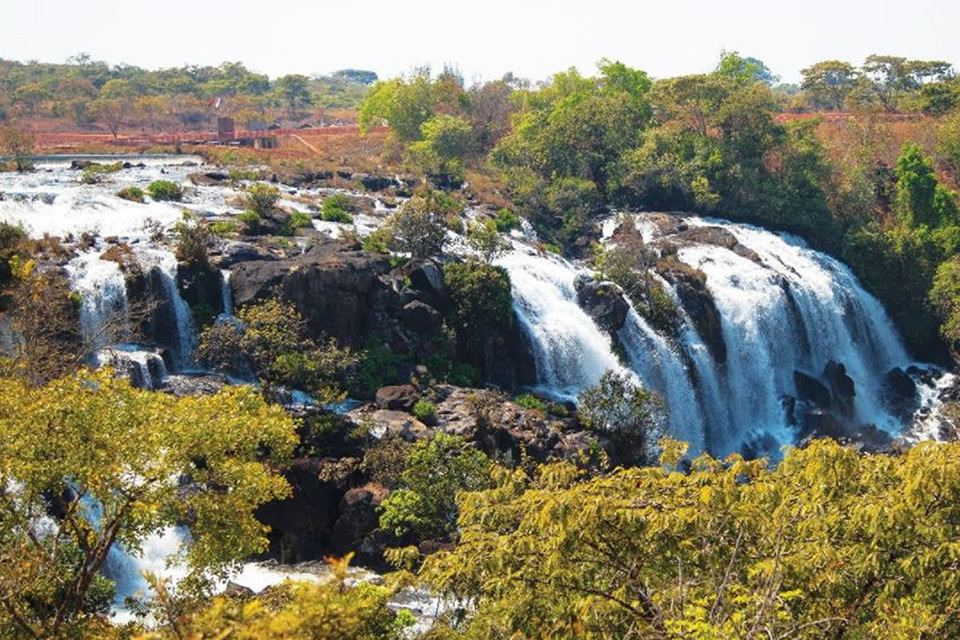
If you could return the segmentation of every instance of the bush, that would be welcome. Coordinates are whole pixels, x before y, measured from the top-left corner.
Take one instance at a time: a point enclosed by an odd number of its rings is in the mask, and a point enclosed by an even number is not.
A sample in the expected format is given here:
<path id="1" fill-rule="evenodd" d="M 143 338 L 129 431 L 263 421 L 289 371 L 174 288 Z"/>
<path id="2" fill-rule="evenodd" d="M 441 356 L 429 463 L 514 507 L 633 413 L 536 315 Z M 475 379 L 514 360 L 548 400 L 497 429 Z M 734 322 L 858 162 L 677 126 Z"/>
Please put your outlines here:
<path id="1" fill-rule="evenodd" d="M 425 258 L 442 253 L 446 237 L 446 218 L 449 214 L 447 197 L 436 192 L 428 192 L 423 195 L 416 196 L 405 203 L 401 210 L 391 216 L 387 221 L 386 228 L 390 238 L 390 248 L 395 251 L 408 252 L 415 258 Z"/>
<path id="2" fill-rule="evenodd" d="M 247 235 L 258 235 L 262 233 L 263 229 L 262 218 L 256 211 L 245 211 L 237 216 L 237 220 L 244 224 L 244 230 Z"/>
<path id="3" fill-rule="evenodd" d="M 389 248 L 392 243 L 392 235 L 389 229 L 381 227 L 364 237 L 361 245 L 363 250 L 373 252 L 385 254 L 389 252 Z"/>
<path id="4" fill-rule="evenodd" d="M 467 240 L 470 247 L 480 255 L 486 263 L 491 263 L 509 248 L 509 243 L 501 237 L 495 222 L 488 220 L 471 223 L 467 233 Z"/>
<path id="5" fill-rule="evenodd" d="M 183 189 L 179 184 L 166 180 L 158 180 L 153 182 L 148 186 L 147 191 L 154 200 L 161 201 L 181 201 L 183 197 Z"/>
<path id="6" fill-rule="evenodd" d="M 656 459 L 658 442 L 662 434 L 662 410 L 660 399 L 652 392 L 634 382 L 628 374 L 607 370 L 596 384 L 584 390 L 578 397 L 578 413 L 580 421 L 585 427 L 597 433 L 611 438 L 625 460 L 651 465 Z"/>
<path id="7" fill-rule="evenodd" d="M 547 403 L 532 394 L 529 393 L 523 394 L 514 398 L 514 403 L 526 409 L 538 411 L 546 413 L 547 409 Z"/>
<path id="8" fill-rule="evenodd" d="M 511 328 L 513 319 L 512 296 L 509 274 L 501 267 L 473 261 L 464 263 L 451 263 L 444 266 L 445 281 L 450 290 L 453 303 L 451 323 L 457 332 L 459 342 L 463 347 L 469 361 L 479 364 L 484 361 L 483 355 L 488 341 L 499 338 Z"/>
<path id="9" fill-rule="evenodd" d="M 424 399 L 420 399 L 414 406 L 411 413 L 420 421 L 429 426 L 434 425 L 437 419 L 436 408 L 434 403 Z"/>
<path id="10" fill-rule="evenodd" d="M 460 438 L 439 432 L 430 442 L 418 442 L 406 458 L 399 489 L 392 493 L 382 504 L 380 526 L 400 538 L 418 541 L 431 538 L 451 536 L 456 530 L 457 507 L 456 497 L 459 492 L 477 490 L 490 485 L 490 462 L 486 455 L 468 445 Z"/>
<path id="11" fill-rule="evenodd" d="M 140 203 L 144 203 L 144 191 L 138 187 L 133 186 L 122 189 L 116 193 L 117 197 L 128 201 Z"/>
<path id="12" fill-rule="evenodd" d="M 284 226 L 282 235 L 293 235 L 297 229 L 304 228 L 313 228 L 312 218 L 309 214 L 301 212 L 293 212 L 290 216 Z"/>
<path id="13" fill-rule="evenodd" d="M 239 228 L 236 223 L 228 221 L 217 221 L 210 224 L 210 229 L 213 234 L 220 237 L 232 235 L 238 232 Z"/>
<path id="14" fill-rule="evenodd" d="M 175 225 L 174 230 L 176 237 L 176 247 L 175 251 L 177 259 L 181 262 L 203 266 L 209 266 L 208 250 L 212 242 L 212 234 L 209 226 L 206 221 L 191 213 L 185 211 L 181 220 Z"/>
<path id="15" fill-rule="evenodd" d="M 321 217 L 324 221 L 346 223 L 352 223 L 353 219 L 351 213 L 353 210 L 353 205 L 351 199 L 347 196 L 343 194 L 335 194 L 326 198 L 321 205 Z"/>
<path id="16" fill-rule="evenodd" d="M 499 232 L 507 232 L 520 226 L 520 218 L 511 210 L 507 208 L 501 208 L 497 213 L 494 222 Z"/>
<path id="17" fill-rule="evenodd" d="M 362 395 L 372 397 L 380 387 L 400 382 L 398 375 L 398 365 L 404 358 L 392 352 L 387 345 L 377 342 L 370 342 L 361 353 L 358 367 L 353 379 Z"/>
<path id="18" fill-rule="evenodd" d="M 101 182 L 104 176 L 120 171 L 123 167 L 123 163 L 118 162 L 109 164 L 92 164 L 84 168 L 81 174 L 80 181 L 85 184 L 95 184 Z"/>
<path id="19" fill-rule="evenodd" d="M 247 194 L 245 199 L 247 207 L 261 216 L 266 216 L 273 210 L 280 198 L 279 190 L 274 186 L 262 183 L 257 183 L 250 186 L 247 190 Z"/>

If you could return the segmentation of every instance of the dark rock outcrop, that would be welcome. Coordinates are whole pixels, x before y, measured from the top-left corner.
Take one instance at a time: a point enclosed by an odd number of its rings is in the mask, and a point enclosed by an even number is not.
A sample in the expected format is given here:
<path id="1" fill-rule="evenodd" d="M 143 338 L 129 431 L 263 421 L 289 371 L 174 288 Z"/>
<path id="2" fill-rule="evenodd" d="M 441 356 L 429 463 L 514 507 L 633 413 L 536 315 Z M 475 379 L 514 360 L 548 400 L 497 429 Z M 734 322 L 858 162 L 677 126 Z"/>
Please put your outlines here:
<path id="1" fill-rule="evenodd" d="M 629 310 L 629 304 L 621 287 L 611 282 L 601 282 L 586 275 L 579 275 L 575 282 L 578 305 L 596 322 L 598 326 L 609 334 L 613 335 L 623 327 Z"/>
<path id="2" fill-rule="evenodd" d="M 756 253 L 740 243 L 733 233 L 721 227 L 709 226 L 695 226 L 680 230 L 670 238 L 670 242 L 683 244 L 696 245 L 707 244 L 725 248 L 746 259 L 759 263 L 760 259 Z"/>
<path id="3" fill-rule="evenodd" d="M 852 417 L 854 408 L 855 388 L 854 381 L 846 373 L 845 365 L 831 360 L 826 365 L 823 373 L 823 377 L 829 386 L 833 400 L 833 409 L 839 412 L 846 418 Z"/>
<path id="4" fill-rule="evenodd" d="M 726 363 L 727 352 L 724 338 L 720 313 L 707 287 L 704 274 L 688 266 L 673 260 L 666 260 L 658 263 L 657 270 L 674 288 L 682 306 L 692 321 L 697 332 L 706 345 L 717 364 Z"/>
<path id="5" fill-rule="evenodd" d="M 339 505 L 339 516 L 335 522 L 331 534 L 331 544 L 334 552 L 342 556 L 351 550 L 374 551 L 373 547 L 368 549 L 367 539 L 375 533 L 379 526 L 379 515 L 378 508 L 390 492 L 384 487 L 375 483 L 370 483 L 363 486 L 352 488 L 346 491 Z"/>
<path id="6" fill-rule="evenodd" d="M 436 309 L 429 305 L 418 300 L 414 300 L 404 305 L 400 312 L 400 318 L 423 339 L 428 339 L 438 334 L 442 328 L 443 322 L 443 316 Z"/>
<path id="7" fill-rule="evenodd" d="M 917 386 L 913 379 L 899 367 L 895 367 L 885 375 L 883 384 L 884 392 L 884 403 L 888 410 L 902 420 L 909 420 L 917 410 L 919 405 L 917 394 Z"/>
<path id="8" fill-rule="evenodd" d="M 178 268 L 177 275 L 177 284 L 183 298 L 191 308 L 195 310 L 204 307 L 215 315 L 224 312 L 222 291 L 223 277 L 219 271 L 208 264 L 201 264 L 195 263 L 187 264 L 181 263 Z"/>
<path id="9" fill-rule="evenodd" d="M 196 172 L 188 175 L 187 178 L 192 184 L 199 186 L 218 186 L 228 179 L 228 175 L 226 173 L 218 172 Z"/>
<path id="10" fill-rule="evenodd" d="M 396 293 L 389 278 L 390 266 L 389 258 L 383 255 L 354 249 L 351 245 L 338 241 L 318 239 L 316 244 L 301 255 L 290 259 L 246 261 L 235 264 L 231 281 L 235 303 L 239 306 L 266 299 L 277 294 L 293 304 L 304 317 L 311 332 L 316 337 L 328 335 L 336 338 L 343 344 L 361 348 L 374 334 L 390 332 L 390 316 L 395 314 Z"/>
<path id="11" fill-rule="evenodd" d="M 832 407 L 832 396 L 829 388 L 815 377 L 801 371 L 795 370 L 793 375 L 798 399 L 804 402 L 824 410 L 830 410 Z"/>
<path id="12" fill-rule="evenodd" d="M 375 403 L 378 408 L 383 409 L 405 411 L 410 412 L 420 397 L 420 393 L 411 385 L 396 385 L 392 386 L 386 386 L 377 390 L 375 399 Z"/>

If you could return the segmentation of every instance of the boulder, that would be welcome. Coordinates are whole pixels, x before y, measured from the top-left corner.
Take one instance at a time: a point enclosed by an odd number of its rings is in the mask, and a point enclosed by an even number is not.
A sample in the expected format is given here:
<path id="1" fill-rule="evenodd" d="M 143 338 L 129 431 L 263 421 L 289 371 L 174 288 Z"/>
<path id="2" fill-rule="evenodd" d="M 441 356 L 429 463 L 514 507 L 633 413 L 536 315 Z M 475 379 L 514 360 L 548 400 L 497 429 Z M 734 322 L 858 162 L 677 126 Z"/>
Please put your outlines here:
<path id="1" fill-rule="evenodd" d="M 828 383 L 833 399 L 833 408 L 847 418 L 853 415 L 855 392 L 855 383 L 846 373 L 845 365 L 831 360 L 827 364 L 823 372 L 823 377 Z"/>
<path id="2" fill-rule="evenodd" d="M 611 282 L 600 282 L 589 276 L 581 274 L 576 278 L 575 285 L 578 304 L 587 314 L 591 316 L 600 328 L 613 335 L 623 327 L 630 307 L 621 287 Z"/>
<path id="3" fill-rule="evenodd" d="M 208 264 L 189 263 L 191 264 L 180 263 L 177 272 L 177 284 L 183 298 L 192 309 L 196 310 L 204 306 L 215 315 L 224 312 L 223 301 L 223 277 L 220 271 Z"/>
<path id="4" fill-rule="evenodd" d="M 357 174 L 352 176 L 353 179 L 359 181 L 366 190 L 371 192 L 378 191 L 382 191 L 397 185 L 396 181 L 391 177 L 368 174 Z"/>
<path id="5" fill-rule="evenodd" d="M 219 255 L 215 257 L 216 266 L 222 269 L 228 269 L 239 263 L 244 262 L 268 260 L 273 260 L 274 256 L 267 250 L 253 243 L 236 241 L 226 243 L 220 251 Z"/>
<path id="6" fill-rule="evenodd" d="M 313 337 L 332 336 L 344 345 L 361 348 L 374 336 L 388 334 L 392 325 L 389 320 L 396 312 L 394 304 L 397 294 L 389 277 L 390 263 L 388 256 L 355 249 L 346 242 L 318 238 L 313 246 L 301 255 L 286 259 L 266 261 L 260 260 L 237 263 L 232 272 L 231 282 L 236 306 L 240 306 L 269 298 L 277 294 L 294 305 L 303 316 Z"/>
<path id="7" fill-rule="evenodd" d="M 446 310 L 449 305 L 449 290 L 445 283 L 442 266 L 434 260 L 428 259 L 416 259 L 408 261 L 396 271 L 398 277 L 409 283 L 408 288 L 417 292 L 416 298 L 421 300 L 442 311 Z"/>
<path id="8" fill-rule="evenodd" d="M 192 184 L 199 186 L 218 186 L 228 179 L 228 175 L 226 173 L 218 172 L 196 172 L 188 175 L 187 178 Z"/>
<path id="9" fill-rule="evenodd" d="M 375 403 L 378 408 L 382 409 L 406 411 L 411 411 L 416 403 L 419 399 L 420 395 L 416 388 L 411 385 L 396 385 L 382 387 L 376 391 Z"/>
<path id="10" fill-rule="evenodd" d="M 793 374 L 797 397 L 799 400 L 828 411 L 832 406 L 832 398 L 830 390 L 821 382 L 816 378 L 796 369 Z"/>
<path id="11" fill-rule="evenodd" d="M 725 248 L 740 256 L 757 263 L 761 262 L 759 256 L 753 251 L 741 244 L 734 234 L 722 227 L 710 226 L 696 226 L 680 230 L 671 237 L 671 242 L 678 242 L 682 244 L 697 245 L 707 244 Z"/>
<path id="12" fill-rule="evenodd" d="M 715 362 L 721 364 L 726 362 L 727 353 L 720 313 L 706 285 L 706 278 L 703 273 L 675 260 L 666 260 L 658 263 L 657 270 L 674 288 L 682 306 L 692 321 L 695 329 L 709 350 Z"/>
<path id="13" fill-rule="evenodd" d="M 418 300 L 414 300 L 404 305 L 400 313 L 400 318 L 408 325 L 423 339 L 428 339 L 436 335 L 442 327 L 443 323 L 443 316 L 435 309 L 431 306 Z"/>
<path id="14" fill-rule="evenodd" d="M 883 398 L 885 406 L 894 415 L 905 421 L 909 420 L 919 407 L 916 384 L 911 376 L 898 367 L 894 367 L 885 375 L 883 383 L 884 394 Z"/>
<path id="15" fill-rule="evenodd" d="M 351 551 L 358 551 L 362 549 L 367 538 L 379 528 L 379 515 L 378 508 L 390 492 L 384 487 L 373 482 L 363 486 L 349 489 L 344 495 L 339 505 L 339 516 L 334 524 L 331 535 L 331 545 L 335 554 L 344 555 Z"/>

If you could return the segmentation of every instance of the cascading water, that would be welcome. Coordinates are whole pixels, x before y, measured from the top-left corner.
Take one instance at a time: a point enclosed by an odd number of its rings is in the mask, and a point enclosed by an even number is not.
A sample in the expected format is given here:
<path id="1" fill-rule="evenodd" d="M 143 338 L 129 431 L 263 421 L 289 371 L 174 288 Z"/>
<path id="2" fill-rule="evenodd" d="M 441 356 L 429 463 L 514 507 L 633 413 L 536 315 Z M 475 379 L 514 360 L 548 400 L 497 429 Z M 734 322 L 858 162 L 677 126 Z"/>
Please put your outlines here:
<path id="1" fill-rule="evenodd" d="M 177 283 L 178 262 L 174 254 L 168 250 L 156 248 L 140 250 L 136 255 L 145 272 L 155 271 L 159 276 L 163 298 L 166 302 L 172 316 L 175 339 L 175 359 L 177 371 L 190 371 L 194 365 L 193 355 L 196 345 L 196 333 L 191 309 L 180 293 Z"/>
<path id="2" fill-rule="evenodd" d="M 99 348 L 123 338 L 127 312 L 126 283 L 119 265 L 115 262 L 100 259 L 101 250 L 93 250 L 84 253 L 70 262 L 66 267 L 71 283 L 71 287 L 81 296 L 80 327 L 84 342 L 89 348 Z"/>
<path id="3" fill-rule="evenodd" d="M 531 338 L 540 386 L 544 392 L 558 399 L 571 400 L 583 389 L 597 382 L 606 370 L 623 368 L 613 351 L 610 338 L 599 329 L 588 315 L 578 306 L 574 284 L 578 271 L 569 263 L 558 258 L 541 257 L 518 245 L 514 251 L 500 258 L 497 263 L 509 272 L 513 288 L 516 314 L 522 327 Z"/>
<path id="4" fill-rule="evenodd" d="M 220 271 L 221 275 L 221 294 L 223 310 L 223 314 L 228 317 L 233 315 L 233 305 L 231 283 L 230 284 L 231 275 L 231 271 L 225 269 Z"/>
<path id="5" fill-rule="evenodd" d="M 676 336 L 661 336 L 632 308 L 617 337 L 629 362 L 629 367 L 644 384 L 663 395 L 669 414 L 669 433 L 689 442 L 694 453 L 707 448 L 721 456 L 766 438 L 765 452 L 776 455 L 778 445 L 794 443 L 797 430 L 786 422 L 784 396 L 795 396 L 794 370 L 817 376 L 830 361 L 843 363 L 856 385 L 853 420 L 895 432 L 904 425 L 884 408 L 882 378 L 893 367 L 904 367 L 911 362 L 897 333 L 880 304 L 861 287 L 847 267 L 825 255 L 810 249 L 798 238 L 722 221 L 689 218 L 682 220 L 688 227 L 707 226 L 720 227 L 739 241 L 740 251 L 716 244 L 689 241 L 678 246 L 677 259 L 706 274 L 706 286 L 718 310 L 727 357 L 725 363 L 717 363 L 681 304 L 676 291 L 665 281 L 661 282 L 678 306 L 681 325 Z M 598 380 L 605 370 L 622 368 L 612 343 L 577 304 L 573 281 L 582 271 L 571 263 L 517 246 L 498 262 L 510 271 L 517 315 L 532 344 L 541 391 L 562 399 L 574 399 L 581 390 Z M 648 243 L 659 233 L 655 224 L 642 215 L 633 220 Z M 614 227 L 607 225 L 604 236 L 612 235 Z"/>

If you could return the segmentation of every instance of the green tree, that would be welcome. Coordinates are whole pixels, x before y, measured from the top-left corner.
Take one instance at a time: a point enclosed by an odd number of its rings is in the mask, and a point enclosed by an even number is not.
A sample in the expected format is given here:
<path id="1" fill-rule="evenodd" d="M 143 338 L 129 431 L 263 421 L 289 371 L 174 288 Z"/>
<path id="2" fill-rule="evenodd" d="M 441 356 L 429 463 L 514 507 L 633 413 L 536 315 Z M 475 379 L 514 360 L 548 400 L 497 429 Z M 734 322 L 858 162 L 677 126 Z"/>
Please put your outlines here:
<path id="1" fill-rule="evenodd" d="M 662 437 L 664 412 L 661 400 L 652 392 L 639 384 L 627 373 L 607 370 L 596 384 L 582 391 L 578 397 L 578 416 L 581 423 L 589 429 L 612 439 L 625 459 L 648 463 L 656 459 L 657 442 Z"/>
<path id="2" fill-rule="evenodd" d="M 435 97 L 433 88 L 428 75 L 418 74 L 407 81 L 399 79 L 377 82 L 371 89 L 359 110 L 359 125 L 364 132 L 385 122 L 401 142 L 411 142 L 422 138 L 422 127 L 434 114 Z"/>
<path id="3" fill-rule="evenodd" d="M 313 95 L 310 91 L 309 78 L 298 74 L 290 74 L 278 78 L 274 83 L 274 90 L 278 101 L 286 107 L 290 117 L 294 117 L 302 108 L 306 108 L 314 103 Z"/>
<path id="4" fill-rule="evenodd" d="M 489 371 L 495 341 L 502 339 L 513 324 L 512 292 L 509 275 L 505 268 L 475 261 L 461 263 L 450 263 L 444 266 L 444 280 L 450 291 L 453 304 L 451 323 L 456 330 L 461 352 L 467 355 L 467 359 L 477 364 L 483 364 L 484 370 Z"/>
<path id="5" fill-rule="evenodd" d="M 937 269 L 929 297 L 941 320 L 940 333 L 950 346 L 954 359 L 960 355 L 960 258 L 955 257 L 942 263 Z"/>
<path id="6" fill-rule="evenodd" d="M 447 216 L 451 213 L 450 204 L 441 192 L 429 191 L 417 195 L 406 202 L 400 210 L 388 219 L 385 226 L 390 237 L 389 245 L 392 250 L 410 253 L 413 258 L 426 258 L 442 253 L 445 242 L 447 229 L 445 222 Z"/>
<path id="7" fill-rule="evenodd" d="M 20 128 L 12 126 L 5 126 L 0 129 L 0 150 L 6 155 L 10 155 L 18 172 L 29 171 L 32 167 L 32 163 L 29 156 L 33 153 L 34 141 L 33 136 L 28 132 Z"/>
<path id="8" fill-rule="evenodd" d="M 842 110 L 847 97 L 856 85 L 857 75 L 856 69 L 849 63 L 837 60 L 821 61 L 802 70 L 802 88 L 810 94 L 816 106 L 820 106 L 832 110 Z"/>
<path id="9" fill-rule="evenodd" d="M 622 469 L 592 479 L 569 463 L 541 466 L 533 472 L 499 470 L 493 489 L 460 496 L 459 547 L 429 556 L 419 575 L 446 595 L 471 602 L 466 620 L 457 625 L 457 633 L 469 638 L 547 637 L 720 640 L 953 637 L 960 634 L 960 614 L 955 606 L 960 584 L 952 550 L 958 531 L 954 505 L 960 497 L 960 445 L 924 443 L 899 456 L 863 455 L 825 439 L 802 449 L 791 449 L 777 467 L 731 455 L 725 462 L 701 455 L 686 473 L 675 468 L 684 447 L 668 442 L 660 467 Z"/>
<path id="10" fill-rule="evenodd" d="M 254 510 L 265 502 L 288 495 L 288 483 L 272 469 L 289 456 L 296 441 L 293 423 L 279 407 L 267 407 L 252 388 L 230 387 L 216 395 L 178 399 L 171 395 L 137 390 L 106 372 L 69 377 L 38 388 L 8 379 L 0 386 L 0 503 L 3 515 L 0 522 L 0 635 L 25 638 L 86 637 L 85 631 L 98 620 L 88 614 L 91 594 L 98 585 L 98 575 L 112 549 L 120 545 L 136 553 L 147 536 L 179 523 L 190 522 L 191 539 L 184 555 L 192 573 L 183 587 L 201 590 L 209 577 L 218 576 L 241 559 L 266 549 L 265 529 L 254 517 Z M 52 507 L 58 527 L 45 529 L 42 517 Z"/>
<path id="11" fill-rule="evenodd" d="M 488 486 L 490 479 L 490 462 L 486 455 L 456 437 L 441 432 L 428 441 L 419 441 L 408 454 L 400 480 L 400 487 L 383 502 L 379 526 L 402 539 L 414 541 L 450 536 L 455 533 L 458 512 L 456 499 L 458 492 L 482 489 Z"/>

